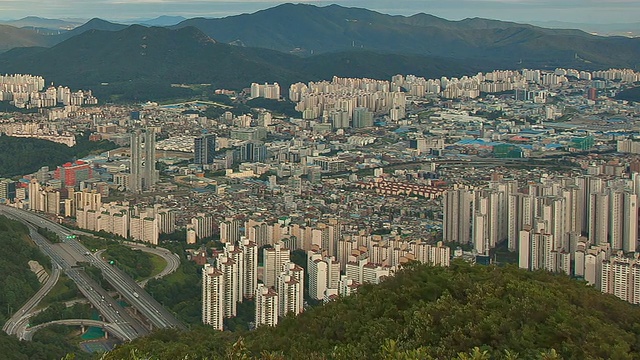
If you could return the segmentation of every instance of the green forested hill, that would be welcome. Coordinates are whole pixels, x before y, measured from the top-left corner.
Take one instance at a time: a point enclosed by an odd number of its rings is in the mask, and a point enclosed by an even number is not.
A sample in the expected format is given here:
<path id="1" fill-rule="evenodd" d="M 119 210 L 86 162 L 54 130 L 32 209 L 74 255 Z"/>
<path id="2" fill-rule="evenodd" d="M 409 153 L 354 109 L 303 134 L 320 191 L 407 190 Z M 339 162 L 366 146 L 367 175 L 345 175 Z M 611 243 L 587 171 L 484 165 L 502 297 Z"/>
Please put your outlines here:
<path id="1" fill-rule="evenodd" d="M 30 297 L 34 295 L 40 286 L 36 276 L 29 268 L 28 260 L 35 260 L 48 269 L 52 268 L 48 259 L 28 239 L 28 229 L 20 223 L 0 216 L 0 275 L 0 325 L 4 324 Z M 8 360 L 32 360 L 59 359 L 66 353 L 77 350 L 74 345 L 69 344 L 66 340 L 64 332 L 68 328 L 56 329 L 44 329 L 36 335 L 36 340 L 31 342 L 21 341 L 16 337 L 0 332 L 0 358 Z M 82 353 L 75 359 L 82 359 L 86 358 Z"/>
<path id="2" fill-rule="evenodd" d="M 222 333 L 203 328 L 184 333 L 162 331 L 122 346 L 107 355 L 105 359 L 214 359 L 221 358 L 248 359 L 252 358 L 293 359 L 556 359 L 640 359 L 640 309 L 566 277 L 542 272 L 528 272 L 513 267 L 475 266 L 455 262 L 449 269 L 415 264 L 378 286 L 363 286 L 358 294 L 309 311 L 297 317 L 285 318 L 277 328 L 263 328 L 247 333 Z"/>
<path id="3" fill-rule="evenodd" d="M 95 142 L 89 141 L 87 136 L 77 137 L 77 144 L 73 147 L 69 147 L 65 145 L 41 139 L 29 138 L 20 138 L 1 135 L 0 138 L 0 177 L 8 177 L 33 173 L 43 166 L 49 166 L 52 170 L 57 166 L 69 161 L 89 155 L 90 153 L 106 151 L 117 147 L 114 143 L 108 141 L 104 141 Z"/>

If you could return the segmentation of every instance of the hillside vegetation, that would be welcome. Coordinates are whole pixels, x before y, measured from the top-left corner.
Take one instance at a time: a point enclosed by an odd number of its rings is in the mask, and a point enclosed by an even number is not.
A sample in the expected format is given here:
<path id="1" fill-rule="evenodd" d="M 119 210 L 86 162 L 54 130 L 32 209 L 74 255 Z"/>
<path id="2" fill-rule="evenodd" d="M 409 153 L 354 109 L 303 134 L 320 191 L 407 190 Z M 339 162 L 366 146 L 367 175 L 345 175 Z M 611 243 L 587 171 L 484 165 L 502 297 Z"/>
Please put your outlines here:
<path id="1" fill-rule="evenodd" d="M 28 239 L 28 231 L 25 225 L 0 215 L 0 264 L 0 290 L 0 325 L 2 325 L 39 289 L 40 285 L 35 274 L 30 270 L 28 264 L 28 260 L 36 260 L 47 269 L 51 268 L 49 259 L 40 252 Z M 45 329 L 33 342 L 19 341 L 16 337 L 0 332 L 0 348 L 2 352 L 0 358 L 8 360 L 34 360 L 57 359 L 72 351 L 77 351 L 75 346 L 68 344 L 65 339 Z M 77 360 L 87 358 L 82 354 L 78 354 Z"/>
<path id="2" fill-rule="evenodd" d="M 378 286 L 368 285 L 361 288 L 359 293 L 311 310 L 297 317 L 286 317 L 276 328 L 260 328 L 256 331 L 243 333 L 223 333 L 204 328 L 182 333 L 170 330 L 161 331 L 118 348 L 107 355 L 105 359 L 217 359 L 225 358 L 248 359 L 472 359 L 640 359 L 640 309 L 609 295 L 604 295 L 580 282 L 558 275 L 542 272 L 528 272 L 513 267 L 475 266 L 456 261 L 449 269 L 415 264 Z"/>
<path id="3" fill-rule="evenodd" d="M 57 166 L 69 161 L 86 156 L 95 152 L 101 152 L 113 149 L 117 146 L 113 143 L 108 141 L 104 141 L 95 142 L 89 141 L 87 136 L 77 137 L 77 144 L 73 147 L 69 147 L 63 144 L 55 143 L 47 140 L 31 138 L 21 138 L 6 136 L 2 135 L 0 139 L 0 177 L 8 177 L 27 174 L 35 172 L 43 166 L 49 166 L 52 170 Z"/>
<path id="4" fill-rule="evenodd" d="M 0 68 L 3 72 L 40 74 L 50 81 L 67 85 L 73 88 L 90 88 L 100 100 L 146 101 L 177 97 L 186 98 L 197 94 L 188 89 L 170 86 L 173 84 L 211 84 L 213 88 L 243 89 L 252 83 L 279 82 L 284 90 L 292 82 L 331 79 L 334 75 L 356 77 L 388 78 L 399 73 L 412 73 L 427 77 L 458 76 L 492 68 L 496 64 L 487 60 L 480 64 L 419 55 L 397 55 L 358 51 L 322 55 L 306 58 L 267 49 L 239 47 L 220 43 L 192 26 L 176 30 L 154 27 L 150 28 L 134 25 L 119 31 L 90 30 L 50 48 L 15 49 L 0 55 Z M 47 57 L 46 63 L 40 60 Z"/>

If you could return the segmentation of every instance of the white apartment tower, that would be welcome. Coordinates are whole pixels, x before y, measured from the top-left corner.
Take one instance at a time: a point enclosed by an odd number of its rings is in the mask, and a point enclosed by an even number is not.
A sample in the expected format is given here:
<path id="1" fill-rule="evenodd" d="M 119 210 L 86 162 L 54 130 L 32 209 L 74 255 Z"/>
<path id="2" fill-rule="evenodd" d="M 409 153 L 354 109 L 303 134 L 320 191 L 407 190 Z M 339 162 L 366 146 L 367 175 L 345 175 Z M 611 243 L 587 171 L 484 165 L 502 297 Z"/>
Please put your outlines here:
<path id="1" fill-rule="evenodd" d="M 269 287 L 276 287 L 277 279 L 281 271 L 284 264 L 290 261 L 290 250 L 286 248 L 280 243 L 276 243 L 272 248 L 266 248 L 263 250 L 264 260 L 263 283 Z"/>
<path id="2" fill-rule="evenodd" d="M 238 287 L 237 285 L 239 269 L 238 270 L 238 265 L 233 259 L 221 254 L 217 256 L 216 263 L 217 267 L 223 275 L 224 283 L 224 317 L 226 318 L 235 317 L 237 313 L 237 303 L 239 299 Z"/>
<path id="3" fill-rule="evenodd" d="M 236 296 L 235 301 L 238 302 L 242 302 L 245 284 L 244 277 L 245 273 L 244 254 L 242 250 L 238 246 L 227 243 L 224 249 L 225 254 L 228 258 L 233 260 L 238 270 L 234 272 L 233 285 L 233 292 Z"/>
<path id="4" fill-rule="evenodd" d="M 244 298 L 251 299 L 255 297 L 255 292 L 258 284 L 257 281 L 258 257 L 258 246 L 253 242 L 245 238 L 242 238 L 240 246 L 243 254 L 244 261 L 243 289 L 242 294 Z"/>
<path id="5" fill-rule="evenodd" d="M 455 242 L 463 244 L 467 244 L 471 242 L 471 220 L 474 196 L 473 191 L 461 189 L 450 190 L 445 193 L 443 201 L 443 212 L 444 216 L 443 223 L 443 240 L 447 242 Z"/>
<path id="6" fill-rule="evenodd" d="M 304 270 L 296 264 L 287 261 L 282 268 L 283 270 L 278 277 L 277 290 L 279 297 L 279 315 L 284 316 L 290 313 L 297 315 L 304 311 L 303 297 L 304 281 Z"/>
<path id="7" fill-rule="evenodd" d="M 598 245 L 608 243 L 609 217 L 608 211 L 609 209 L 609 194 L 602 192 L 591 194 L 589 198 L 589 217 L 587 222 L 589 237 L 589 241 L 591 244 Z"/>
<path id="8" fill-rule="evenodd" d="M 224 278 L 222 272 L 209 264 L 205 264 L 203 269 L 202 288 L 202 320 L 204 324 L 210 325 L 216 329 L 222 331 L 223 329 L 224 307 Z"/>
<path id="9" fill-rule="evenodd" d="M 307 267 L 309 274 L 309 296 L 316 300 L 320 300 L 324 298 L 324 293 L 327 288 L 328 276 L 328 264 L 323 259 L 322 255 L 309 250 L 308 255 Z"/>
<path id="10" fill-rule="evenodd" d="M 277 293 L 271 288 L 267 287 L 263 284 L 259 284 L 255 291 L 256 296 L 255 301 L 255 327 L 264 326 L 275 326 L 278 324 L 279 310 L 279 298 Z"/>
<path id="11" fill-rule="evenodd" d="M 612 189 L 610 194 L 609 229 L 610 244 L 613 251 L 622 250 L 625 252 L 635 252 L 637 241 L 638 216 L 637 201 L 637 195 L 631 192 L 618 189 Z"/>

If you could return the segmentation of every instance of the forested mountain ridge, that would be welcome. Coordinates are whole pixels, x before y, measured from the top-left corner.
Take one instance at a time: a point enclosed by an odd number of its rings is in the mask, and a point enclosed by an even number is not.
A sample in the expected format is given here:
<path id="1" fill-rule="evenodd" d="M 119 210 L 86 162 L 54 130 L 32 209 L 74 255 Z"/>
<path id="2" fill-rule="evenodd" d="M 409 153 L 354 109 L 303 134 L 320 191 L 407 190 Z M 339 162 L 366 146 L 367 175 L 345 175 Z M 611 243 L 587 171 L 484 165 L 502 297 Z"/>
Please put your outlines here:
<path id="1" fill-rule="evenodd" d="M 121 346 L 105 356 L 106 359 L 220 359 L 224 358 L 319 359 L 632 359 L 640 359 L 640 308 L 599 292 L 583 283 L 564 276 L 543 272 L 529 272 L 512 267 L 475 266 L 455 261 L 450 268 L 431 267 L 414 263 L 380 285 L 365 285 L 356 294 L 308 311 L 297 317 L 287 317 L 275 328 L 264 327 L 248 333 L 217 332 L 204 327 L 187 332 L 162 331 Z"/>
<path id="2" fill-rule="evenodd" d="M 382 54 L 362 51 L 326 54 L 305 58 L 272 50 L 257 48 L 247 48 L 220 43 L 193 27 L 172 30 L 164 28 L 134 25 L 119 31 L 90 30 L 50 48 L 29 48 L 15 49 L 0 55 L 0 72 L 38 74 L 55 83 L 64 84 L 73 88 L 90 88 L 101 101 L 108 101 L 110 96 L 115 94 L 133 101 L 157 100 L 162 98 L 164 92 L 180 92 L 180 97 L 189 97 L 188 90 L 170 84 L 212 84 L 213 88 L 241 89 L 249 86 L 253 82 L 279 82 L 284 89 L 292 82 L 329 79 L 333 76 L 388 78 L 399 73 L 412 73 L 426 77 L 458 76 L 492 68 L 494 64 L 488 61 L 480 65 L 468 65 L 464 62 L 427 56 Z"/>
<path id="3" fill-rule="evenodd" d="M 185 20 L 172 28 L 193 26 L 221 42 L 251 47 L 260 47 L 307 56 L 321 53 L 347 51 L 357 49 L 397 54 L 417 54 L 450 58 L 469 61 L 500 60 L 503 67 L 512 67 L 523 62 L 538 68 L 553 66 L 602 67 L 634 67 L 638 65 L 636 60 L 640 52 L 640 38 L 594 36 L 579 30 L 548 29 L 525 24 L 477 18 L 451 21 L 423 13 L 410 16 L 392 16 L 361 8 L 349 8 L 336 5 L 321 7 L 305 4 L 284 4 L 272 8 L 252 13 L 216 19 L 197 18 Z"/>

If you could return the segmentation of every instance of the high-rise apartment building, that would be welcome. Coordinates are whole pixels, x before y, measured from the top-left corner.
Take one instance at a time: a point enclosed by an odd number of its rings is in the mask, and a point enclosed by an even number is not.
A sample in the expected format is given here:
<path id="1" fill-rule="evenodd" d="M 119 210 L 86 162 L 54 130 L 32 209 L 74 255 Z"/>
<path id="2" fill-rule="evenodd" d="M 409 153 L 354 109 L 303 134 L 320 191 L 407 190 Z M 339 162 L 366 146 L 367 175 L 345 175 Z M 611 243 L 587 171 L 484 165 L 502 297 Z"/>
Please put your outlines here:
<path id="1" fill-rule="evenodd" d="M 224 277 L 222 272 L 209 264 L 205 264 L 203 269 L 202 286 L 202 322 L 205 324 L 210 325 L 216 329 L 222 331 L 223 329 L 224 307 L 224 292 L 225 288 L 224 283 Z"/>
<path id="2" fill-rule="evenodd" d="M 447 242 L 454 242 L 468 245 L 471 241 L 471 216 L 473 207 L 474 195 L 472 191 L 464 189 L 451 190 L 446 192 L 443 199 L 443 240 Z"/>
<path id="3" fill-rule="evenodd" d="M 198 239 L 200 240 L 211 237 L 213 234 L 213 216 L 203 213 L 198 213 L 197 216 L 191 219 L 191 223 Z"/>
<path id="4" fill-rule="evenodd" d="M 277 280 L 277 292 L 279 296 L 279 315 L 284 316 L 290 313 L 297 315 L 304 311 L 303 302 L 304 276 L 304 270 L 299 266 L 291 262 L 288 262 L 282 265 L 282 270 Z"/>
<path id="5" fill-rule="evenodd" d="M 241 231 L 240 229 L 242 225 L 242 221 L 238 219 L 228 219 L 225 221 L 220 223 L 219 228 L 220 226 L 220 240 L 223 244 L 229 242 L 234 244 L 240 241 L 241 235 Z"/>
<path id="6" fill-rule="evenodd" d="M 242 294 L 244 298 L 251 299 L 255 297 L 255 293 L 257 286 L 258 255 L 258 247 L 254 242 L 242 237 L 240 247 L 243 253 L 244 261 L 243 289 Z"/>
<path id="7" fill-rule="evenodd" d="M 263 283 L 269 287 L 276 287 L 278 276 L 282 270 L 284 264 L 290 261 L 290 250 L 286 248 L 280 243 L 276 243 L 272 248 L 265 248 L 263 251 L 264 266 L 263 277 Z"/>
<path id="8" fill-rule="evenodd" d="M 255 303 L 255 326 L 257 327 L 266 325 L 267 326 L 275 326 L 278 324 L 279 310 L 279 298 L 277 293 L 273 289 L 268 287 L 263 284 L 259 284 L 255 291 L 256 296 Z"/>

